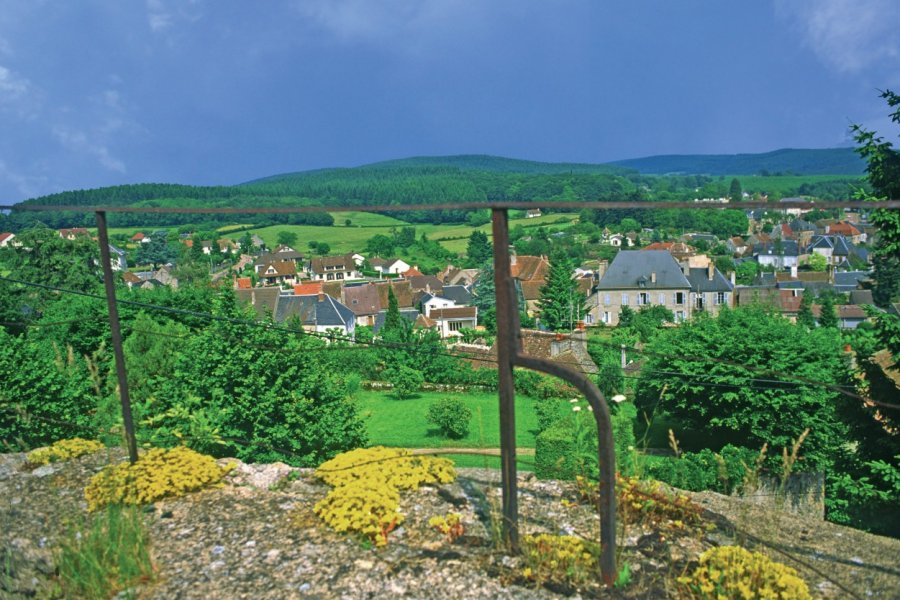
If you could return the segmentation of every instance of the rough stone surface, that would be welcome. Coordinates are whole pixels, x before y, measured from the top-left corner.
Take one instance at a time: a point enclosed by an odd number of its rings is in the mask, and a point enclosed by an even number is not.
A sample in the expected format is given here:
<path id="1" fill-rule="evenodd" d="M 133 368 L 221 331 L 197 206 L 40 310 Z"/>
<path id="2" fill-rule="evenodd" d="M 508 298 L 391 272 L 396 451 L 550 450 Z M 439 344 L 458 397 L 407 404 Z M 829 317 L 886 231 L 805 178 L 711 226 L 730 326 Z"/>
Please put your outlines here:
<path id="1" fill-rule="evenodd" d="M 537 586 L 521 578 L 522 558 L 505 553 L 494 543 L 501 504 L 499 472 L 487 469 L 461 469 L 458 482 L 440 487 L 427 486 L 404 495 L 400 506 L 406 518 L 402 527 L 392 532 L 388 546 L 378 549 L 355 537 L 338 534 L 323 525 L 311 509 L 330 489 L 315 479 L 311 470 L 281 465 L 247 465 L 230 459 L 237 464 L 224 486 L 154 504 L 144 512 L 158 575 L 155 581 L 133 588 L 138 599 L 274 598 L 497 598 L 612 597 L 647 598 L 666 597 L 673 579 L 686 570 L 701 552 L 715 545 L 733 543 L 752 545 L 750 537 L 767 542 L 762 549 L 772 557 L 798 568 L 816 597 L 844 598 L 848 588 L 861 597 L 890 598 L 900 597 L 899 541 L 793 516 L 767 513 L 732 498 L 706 493 L 692 495 L 717 527 L 709 531 L 680 532 L 631 523 L 622 525 L 620 560 L 629 564 L 633 582 L 622 590 L 606 590 L 594 585 L 581 590 Z M 0 598 L 41 597 L 54 575 L 54 561 L 66 520 L 85 513 L 82 491 L 89 478 L 107 464 L 125 459 L 122 452 L 114 449 L 56 465 L 58 470 L 41 477 L 27 470 L 23 455 L 0 455 L 0 563 L 6 569 L 0 580 Z M 580 502 L 571 483 L 537 480 L 528 474 L 520 478 L 520 523 L 522 533 L 566 533 L 599 540 L 599 519 L 590 506 Z M 426 525 L 429 517 L 460 512 L 466 530 L 454 543 Z"/>

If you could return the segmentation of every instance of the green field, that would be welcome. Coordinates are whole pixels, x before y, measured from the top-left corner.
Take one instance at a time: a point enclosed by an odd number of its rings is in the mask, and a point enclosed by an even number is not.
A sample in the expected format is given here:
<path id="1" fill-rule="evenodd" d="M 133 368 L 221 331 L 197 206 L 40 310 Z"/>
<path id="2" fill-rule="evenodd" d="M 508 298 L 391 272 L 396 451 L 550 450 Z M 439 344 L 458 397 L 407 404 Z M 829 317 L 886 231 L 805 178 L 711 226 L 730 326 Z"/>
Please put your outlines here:
<path id="1" fill-rule="evenodd" d="M 389 392 L 360 390 L 353 396 L 366 423 L 370 444 L 377 445 L 416 448 L 430 447 L 439 448 L 499 448 L 499 419 L 498 396 L 493 392 L 472 392 L 463 394 L 444 392 L 420 392 L 415 398 L 398 400 Z M 473 413 L 469 434 L 464 439 L 452 440 L 440 436 L 435 427 L 426 420 L 427 408 L 433 401 L 450 396 L 463 400 Z M 516 395 L 516 438 L 518 447 L 533 448 L 537 426 L 533 399 L 522 395 Z"/>
<path id="2" fill-rule="evenodd" d="M 292 225 L 278 225 L 241 231 L 246 225 L 235 224 L 218 228 L 222 235 L 236 240 L 247 233 L 259 235 L 269 247 L 276 247 L 278 233 L 285 230 L 298 235 L 297 251 L 306 251 L 309 240 L 328 244 L 332 255 L 363 251 L 367 240 L 377 234 L 390 235 L 392 227 L 415 226 L 417 237 L 424 233 L 431 239 L 438 241 L 451 252 L 464 255 L 473 227 L 466 225 L 456 225 L 410 224 L 385 215 L 355 211 L 330 213 L 335 219 L 334 226 Z M 576 213 L 556 213 L 530 219 L 520 218 L 510 219 L 510 228 L 520 225 L 527 228 L 543 226 L 567 227 L 579 217 Z M 125 235 L 129 237 L 140 231 L 147 234 L 158 227 L 109 228 L 110 235 Z M 491 223 L 476 227 L 492 238 Z M 343 224 L 348 217 L 352 221 L 349 227 Z"/>

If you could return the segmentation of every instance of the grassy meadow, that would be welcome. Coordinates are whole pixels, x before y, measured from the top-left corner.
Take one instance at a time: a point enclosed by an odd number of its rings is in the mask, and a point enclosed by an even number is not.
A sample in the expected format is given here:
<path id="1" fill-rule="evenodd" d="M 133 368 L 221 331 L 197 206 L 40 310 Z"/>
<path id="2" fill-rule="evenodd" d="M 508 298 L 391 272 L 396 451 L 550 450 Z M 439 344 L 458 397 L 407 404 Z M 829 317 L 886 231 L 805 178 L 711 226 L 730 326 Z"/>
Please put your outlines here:
<path id="1" fill-rule="evenodd" d="M 308 241 L 324 242 L 330 246 L 330 254 L 339 254 L 362 251 L 367 240 L 377 234 L 390 235 L 391 229 L 406 226 L 415 226 L 417 237 L 424 233 L 431 239 L 438 241 L 451 252 L 464 255 L 470 234 L 475 229 L 482 231 L 492 238 L 491 223 L 474 228 L 467 225 L 410 224 L 386 215 L 356 211 L 331 213 L 335 220 L 334 226 L 292 225 L 282 224 L 245 230 L 248 224 L 227 225 L 218 229 L 223 237 L 237 239 L 247 232 L 260 236 L 269 247 L 276 247 L 278 232 L 285 231 L 296 233 L 299 241 L 297 250 L 305 252 Z M 510 219 L 510 228 L 520 225 L 527 228 L 553 225 L 563 229 L 577 220 L 577 213 L 555 213 L 531 219 L 521 217 Z M 156 228 L 127 227 L 123 228 L 109 228 L 110 235 L 123 235 L 130 237 L 139 231 L 149 233 Z M 346 218 L 352 222 L 349 226 L 345 225 Z"/>

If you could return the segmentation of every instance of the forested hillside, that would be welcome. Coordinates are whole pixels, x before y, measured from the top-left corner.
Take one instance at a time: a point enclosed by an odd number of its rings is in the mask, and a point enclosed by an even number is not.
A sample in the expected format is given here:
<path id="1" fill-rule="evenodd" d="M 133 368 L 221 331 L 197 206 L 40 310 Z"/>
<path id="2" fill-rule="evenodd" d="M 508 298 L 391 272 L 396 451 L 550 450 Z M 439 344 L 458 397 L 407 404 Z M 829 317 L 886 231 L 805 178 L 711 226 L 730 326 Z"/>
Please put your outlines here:
<path id="1" fill-rule="evenodd" d="M 672 173 L 718 175 L 767 175 L 772 174 L 795 175 L 862 175 L 865 171 L 865 163 L 853 149 L 849 147 L 828 149 L 783 149 L 760 154 L 710 155 L 662 155 L 615 161 L 609 164 L 636 170 L 643 174 L 667 174 Z"/>
<path id="2" fill-rule="evenodd" d="M 453 156 L 412 158 L 353 168 L 320 170 L 278 175 L 233 186 L 196 186 L 149 183 L 64 192 L 29 200 L 22 204 L 159 207 L 230 207 L 309 206 L 358 207 L 399 204 L 433 204 L 462 202 L 521 201 L 536 202 L 543 210 L 553 212 L 553 203 L 564 201 L 679 201 L 730 195 L 731 177 L 700 175 L 647 175 L 607 165 L 544 163 L 486 156 Z M 745 192 L 768 195 L 769 199 L 801 194 L 828 200 L 848 198 L 862 180 L 854 176 L 753 176 L 738 176 Z M 114 214 L 109 215 L 111 226 L 130 227 L 178 226 L 187 224 L 218 225 L 229 223 L 331 225 L 334 218 L 326 214 L 262 215 Z M 0 216 L 0 229 L 18 231 L 38 221 L 55 228 L 94 225 L 93 214 L 54 212 L 14 212 L 6 217 Z M 424 211 L 391 212 L 392 216 L 409 223 L 465 223 L 476 225 L 487 222 L 487 212 L 458 210 Z"/>

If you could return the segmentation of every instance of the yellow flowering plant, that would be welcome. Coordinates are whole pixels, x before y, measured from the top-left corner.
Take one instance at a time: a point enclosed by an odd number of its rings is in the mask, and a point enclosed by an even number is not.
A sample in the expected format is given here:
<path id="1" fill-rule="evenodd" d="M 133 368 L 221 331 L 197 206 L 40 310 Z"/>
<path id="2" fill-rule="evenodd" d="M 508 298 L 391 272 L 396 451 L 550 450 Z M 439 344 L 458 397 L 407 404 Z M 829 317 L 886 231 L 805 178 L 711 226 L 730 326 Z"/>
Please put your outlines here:
<path id="1" fill-rule="evenodd" d="M 45 465 L 51 463 L 69 460 L 77 457 L 95 452 L 104 448 L 103 444 L 96 441 L 79 438 L 71 438 L 73 439 L 60 440 L 47 447 L 39 448 L 28 453 L 26 457 L 27 461 L 34 465 Z"/>
<path id="2" fill-rule="evenodd" d="M 812 600 L 807 585 L 794 569 L 783 564 L 773 561 L 761 553 L 749 551 L 737 546 L 724 546 L 711 549 L 703 553 L 699 560 L 699 566 L 690 574 L 677 578 L 679 597 L 701 600 L 717 600 L 721 598 L 744 600 Z"/>
<path id="3" fill-rule="evenodd" d="M 563 583 L 576 587 L 582 586 L 596 579 L 598 571 L 599 544 L 573 536 L 540 534 L 524 536 L 521 541 L 523 563 L 522 576 L 541 585 L 547 582 Z"/>
<path id="4" fill-rule="evenodd" d="M 168 449 L 154 448 L 142 455 L 135 464 L 123 463 L 108 466 L 93 477 L 85 490 L 89 510 L 93 511 L 110 504 L 138 505 L 154 502 L 162 498 L 179 496 L 221 483 L 223 476 L 229 472 L 233 466 L 219 467 L 212 457 L 198 453 L 186 447 L 180 446 Z"/>
<path id="5" fill-rule="evenodd" d="M 378 546 L 387 545 L 389 533 L 403 521 L 403 515 L 399 512 L 400 490 L 416 490 L 422 484 L 448 483 L 454 480 L 456 475 L 452 460 L 414 455 L 407 449 L 379 447 L 353 450 L 339 455 L 319 466 L 315 475 L 334 488 L 314 508 L 314 512 L 330 526 L 340 532 L 354 532 L 362 534 Z"/>

